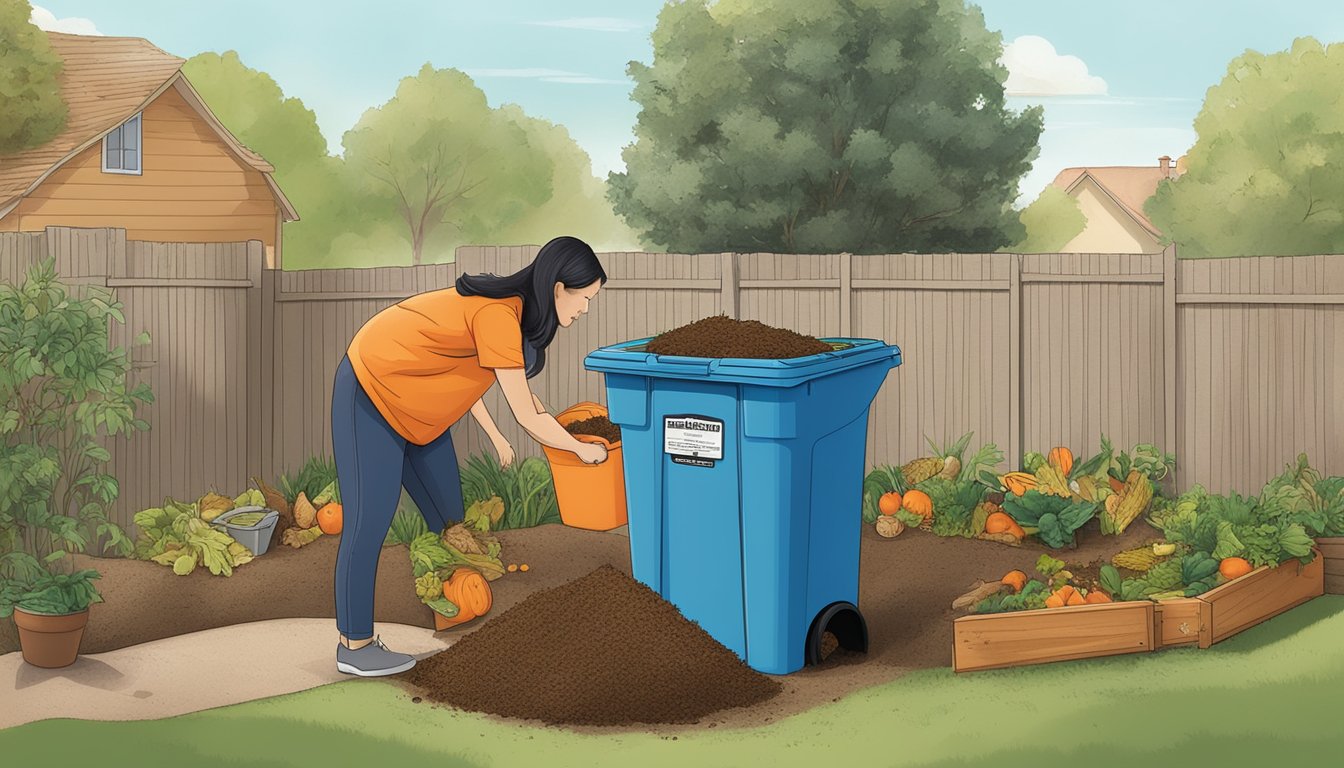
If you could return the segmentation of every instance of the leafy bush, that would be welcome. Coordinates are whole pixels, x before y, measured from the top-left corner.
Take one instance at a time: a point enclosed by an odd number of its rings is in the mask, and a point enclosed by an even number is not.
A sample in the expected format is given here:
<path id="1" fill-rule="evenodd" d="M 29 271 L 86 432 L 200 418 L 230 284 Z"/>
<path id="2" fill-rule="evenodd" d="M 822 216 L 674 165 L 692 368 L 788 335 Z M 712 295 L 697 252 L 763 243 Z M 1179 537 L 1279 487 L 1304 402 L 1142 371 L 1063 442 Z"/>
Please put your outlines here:
<path id="1" fill-rule="evenodd" d="M 80 611 L 98 596 L 87 574 L 73 572 L 70 553 L 85 551 L 91 542 L 103 541 L 102 551 L 128 555 L 132 545 L 121 528 L 107 519 L 107 511 L 120 493 L 116 479 L 102 470 L 112 457 L 103 444 L 109 438 L 149 429 L 149 424 L 135 416 L 138 407 L 154 400 L 148 387 L 127 382 L 132 365 L 124 348 L 109 348 L 109 325 L 125 322 L 120 305 L 106 289 L 87 285 L 75 296 L 57 279 L 53 258 L 31 267 L 22 286 L 0 284 L 0 616 L 10 616 L 14 606 L 28 600 L 47 605 L 62 604 Z M 137 343 L 149 342 L 143 333 Z"/>
<path id="2" fill-rule="evenodd" d="M 277 480 L 278 488 L 291 505 L 301 492 L 311 501 L 338 478 L 334 458 L 323 456 L 315 456 L 310 458 L 296 474 L 284 473 Z M 339 500 L 339 490 L 335 499 Z"/>
<path id="3" fill-rule="evenodd" d="M 505 513 L 497 528 L 522 528 L 561 522 L 549 468 L 546 461 L 532 456 L 504 468 L 492 457 L 478 454 L 469 458 L 461 470 L 464 505 L 468 507 L 496 495 L 504 501 Z"/>

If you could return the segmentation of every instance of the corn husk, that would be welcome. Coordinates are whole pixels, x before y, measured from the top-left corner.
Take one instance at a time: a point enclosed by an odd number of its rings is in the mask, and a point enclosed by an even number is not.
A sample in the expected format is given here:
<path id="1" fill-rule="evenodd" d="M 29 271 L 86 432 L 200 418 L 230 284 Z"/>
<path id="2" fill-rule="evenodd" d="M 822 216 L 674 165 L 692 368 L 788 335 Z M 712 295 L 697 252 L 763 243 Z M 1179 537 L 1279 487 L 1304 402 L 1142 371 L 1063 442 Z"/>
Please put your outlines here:
<path id="1" fill-rule="evenodd" d="M 202 496 L 197 503 L 198 510 L 202 520 L 206 522 L 211 522 L 221 514 L 234 508 L 234 503 L 232 499 L 217 493 L 209 492 Z"/>
<path id="2" fill-rule="evenodd" d="M 305 528 L 292 527 L 287 529 L 283 532 L 281 541 L 285 545 L 295 548 L 300 548 L 310 543 L 323 535 L 321 529 L 316 527 Z"/>
<path id="3" fill-rule="evenodd" d="M 317 519 L 317 510 L 309 500 L 304 492 L 300 492 L 295 500 L 293 507 L 293 512 L 295 525 L 300 528 L 305 529 L 311 528 L 316 525 Z"/>
<path id="4" fill-rule="evenodd" d="M 443 543 L 456 549 L 464 554 L 482 555 L 487 554 L 487 549 L 464 525 L 460 523 L 444 530 L 442 537 Z"/>
<path id="5" fill-rule="evenodd" d="M 320 491 L 311 501 L 312 505 L 319 510 L 325 505 L 335 500 L 337 488 L 335 480 Z"/>
<path id="6" fill-rule="evenodd" d="M 902 473 L 908 486 L 913 486 L 939 474 L 944 469 L 945 463 L 944 459 L 936 457 L 926 457 L 913 460 L 902 467 Z"/>

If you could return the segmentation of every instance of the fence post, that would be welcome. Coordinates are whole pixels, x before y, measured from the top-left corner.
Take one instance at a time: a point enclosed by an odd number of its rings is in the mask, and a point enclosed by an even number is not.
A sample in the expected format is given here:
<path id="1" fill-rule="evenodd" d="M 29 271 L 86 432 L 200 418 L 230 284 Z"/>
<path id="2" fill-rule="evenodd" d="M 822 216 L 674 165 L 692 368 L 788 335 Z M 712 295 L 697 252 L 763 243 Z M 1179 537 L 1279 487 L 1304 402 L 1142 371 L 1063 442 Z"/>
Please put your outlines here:
<path id="1" fill-rule="evenodd" d="M 1010 469 L 1020 467 L 1023 452 L 1023 427 L 1025 406 L 1022 382 L 1023 373 L 1022 286 L 1022 254 L 1009 254 L 1009 316 L 1008 320 L 1009 338 L 1009 433 L 1007 463 Z"/>
<path id="2" fill-rule="evenodd" d="M 839 254 L 839 336 L 844 337 L 850 337 L 852 328 L 852 270 L 853 254 L 847 252 Z"/>
<path id="3" fill-rule="evenodd" d="M 1176 246 L 1172 244 L 1165 248 L 1162 255 L 1163 261 L 1164 389 L 1164 452 L 1176 453 L 1178 441 L 1178 403 L 1179 391 L 1177 377 L 1177 277 Z M 1180 488 L 1177 478 L 1179 462 L 1168 481 L 1173 488 Z M 1177 462 L 1183 461 L 1184 457 L 1177 454 Z"/>
<path id="4" fill-rule="evenodd" d="M 736 253 L 721 253 L 721 310 L 727 317 L 736 319 L 738 315 L 739 296 L 738 281 L 738 258 Z"/>
<path id="5" fill-rule="evenodd" d="M 246 261 L 250 286 L 247 291 L 248 374 L 247 379 L 246 449 L 247 455 L 244 465 L 247 478 L 254 476 L 267 477 L 271 468 L 266 464 L 271 425 L 268 419 L 269 403 L 274 394 L 265 353 L 272 347 L 263 340 L 265 335 L 273 333 L 273 329 L 267 321 L 267 313 L 263 308 L 270 305 L 269 297 L 265 295 L 264 276 L 266 269 L 264 246 L 260 240 L 249 240 L 246 249 Z"/>

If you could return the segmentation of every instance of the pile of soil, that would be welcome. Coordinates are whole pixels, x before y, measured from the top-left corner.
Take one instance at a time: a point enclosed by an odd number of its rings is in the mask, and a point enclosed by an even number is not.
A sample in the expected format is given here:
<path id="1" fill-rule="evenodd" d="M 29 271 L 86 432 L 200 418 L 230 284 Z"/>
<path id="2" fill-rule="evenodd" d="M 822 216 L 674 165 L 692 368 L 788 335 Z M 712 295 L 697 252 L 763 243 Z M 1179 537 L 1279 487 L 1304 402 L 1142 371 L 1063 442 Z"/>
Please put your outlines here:
<path id="1" fill-rule="evenodd" d="M 599 415 L 590 418 L 572 422 L 565 427 L 570 434 L 577 435 L 587 435 L 600 437 L 612 443 L 619 442 L 621 438 L 619 426 L 611 422 L 606 416 Z"/>
<path id="2" fill-rule="evenodd" d="M 832 346 L 813 337 L 750 320 L 744 321 L 718 314 L 663 333 L 651 340 L 646 346 L 647 351 L 660 355 L 717 358 L 782 359 L 801 357 L 833 351 Z"/>
<path id="3" fill-rule="evenodd" d="M 534 594 L 446 650 L 417 664 L 407 680 L 423 689 L 426 697 L 468 710 L 569 725 L 608 725 L 692 723 L 716 711 L 762 703 L 781 691 L 780 683 L 755 671 L 647 587 L 612 566 L 604 566 L 573 582 Z"/>

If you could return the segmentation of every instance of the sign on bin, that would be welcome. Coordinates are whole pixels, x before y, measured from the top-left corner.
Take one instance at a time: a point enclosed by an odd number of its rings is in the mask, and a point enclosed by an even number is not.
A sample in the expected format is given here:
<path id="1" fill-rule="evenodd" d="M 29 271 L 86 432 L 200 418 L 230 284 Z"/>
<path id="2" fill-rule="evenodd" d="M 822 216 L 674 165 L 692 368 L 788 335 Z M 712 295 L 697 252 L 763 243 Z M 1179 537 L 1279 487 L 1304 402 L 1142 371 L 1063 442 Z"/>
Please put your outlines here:
<path id="1" fill-rule="evenodd" d="M 664 452 L 672 457 L 673 462 L 692 466 L 713 467 L 716 461 L 723 459 L 724 421 L 709 417 L 691 414 L 679 414 L 664 416 Z"/>

